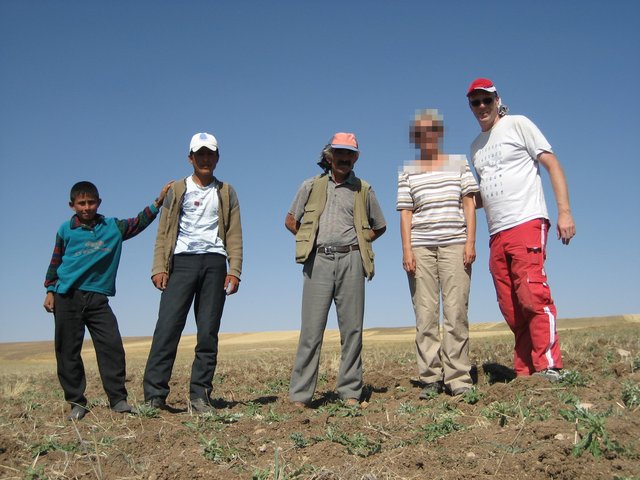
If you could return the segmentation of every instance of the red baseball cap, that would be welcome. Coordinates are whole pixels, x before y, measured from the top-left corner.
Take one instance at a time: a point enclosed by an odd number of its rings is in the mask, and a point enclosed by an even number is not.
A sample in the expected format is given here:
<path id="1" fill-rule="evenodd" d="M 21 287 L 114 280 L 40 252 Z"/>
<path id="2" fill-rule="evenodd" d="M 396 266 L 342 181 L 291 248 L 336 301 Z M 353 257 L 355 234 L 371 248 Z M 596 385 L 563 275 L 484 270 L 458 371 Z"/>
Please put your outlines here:
<path id="1" fill-rule="evenodd" d="M 332 138 L 330 143 L 332 148 L 343 149 L 359 152 L 357 139 L 353 133 L 337 132 Z"/>
<path id="2" fill-rule="evenodd" d="M 484 78 L 476 78 L 471 84 L 468 90 L 467 95 L 468 97 L 474 90 L 481 90 L 497 94 L 497 90 L 495 86 L 491 80 Z"/>

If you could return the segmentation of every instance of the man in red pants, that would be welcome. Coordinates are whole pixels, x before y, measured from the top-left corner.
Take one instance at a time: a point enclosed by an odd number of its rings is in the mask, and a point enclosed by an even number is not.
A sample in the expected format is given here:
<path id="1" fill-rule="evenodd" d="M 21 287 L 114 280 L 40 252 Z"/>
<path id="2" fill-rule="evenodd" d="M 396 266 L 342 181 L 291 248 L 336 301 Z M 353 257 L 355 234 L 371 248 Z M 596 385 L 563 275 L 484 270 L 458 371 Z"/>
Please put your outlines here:
<path id="1" fill-rule="evenodd" d="M 551 147 L 536 125 L 523 115 L 508 115 L 492 81 L 479 77 L 470 86 L 467 93 L 470 107 L 482 130 L 471 146 L 472 161 L 480 179 L 481 201 L 486 213 L 490 236 L 490 258 L 489 265 L 496 289 L 499 305 L 505 319 L 515 336 L 514 365 L 517 376 L 539 374 L 552 381 L 560 379 L 559 370 L 563 367 L 556 327 L 556 309 L 552 299 L 544 267 L 549 222 L 539 170 L 540 163 L 548 170 L 558 209 L 557 236 L 567 246 L 577 231 L 571 214 L 566 178 L 561 166 Z"/>

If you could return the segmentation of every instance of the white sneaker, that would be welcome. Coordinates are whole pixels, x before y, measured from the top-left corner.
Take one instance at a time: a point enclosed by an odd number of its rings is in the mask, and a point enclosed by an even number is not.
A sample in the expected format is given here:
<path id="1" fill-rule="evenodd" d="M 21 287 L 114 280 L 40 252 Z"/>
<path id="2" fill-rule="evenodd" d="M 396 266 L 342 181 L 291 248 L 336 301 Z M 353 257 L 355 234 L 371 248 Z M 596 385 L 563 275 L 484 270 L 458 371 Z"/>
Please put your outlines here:
<path id="1" fill-rule="evenodd" d="M 560 381 L 562 377 L 562 373 L 557 369 L 549 368 L 535 373 L 533 374 L 544 378 L 553 383 Z"/>

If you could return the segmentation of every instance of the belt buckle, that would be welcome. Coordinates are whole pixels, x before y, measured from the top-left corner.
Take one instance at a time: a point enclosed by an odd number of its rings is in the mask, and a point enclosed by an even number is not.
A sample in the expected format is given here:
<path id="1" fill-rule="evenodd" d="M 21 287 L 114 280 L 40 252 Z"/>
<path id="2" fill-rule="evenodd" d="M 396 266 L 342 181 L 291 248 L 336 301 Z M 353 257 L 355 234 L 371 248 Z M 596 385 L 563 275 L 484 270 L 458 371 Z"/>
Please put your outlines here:
<path id="1" fill-rule="evenodd" d="M 332 255 L 334 252 L 334 250 L 332 246 L 323 246 L 322 248 L 321 246 L 322 252 L 325 255 Z"/>

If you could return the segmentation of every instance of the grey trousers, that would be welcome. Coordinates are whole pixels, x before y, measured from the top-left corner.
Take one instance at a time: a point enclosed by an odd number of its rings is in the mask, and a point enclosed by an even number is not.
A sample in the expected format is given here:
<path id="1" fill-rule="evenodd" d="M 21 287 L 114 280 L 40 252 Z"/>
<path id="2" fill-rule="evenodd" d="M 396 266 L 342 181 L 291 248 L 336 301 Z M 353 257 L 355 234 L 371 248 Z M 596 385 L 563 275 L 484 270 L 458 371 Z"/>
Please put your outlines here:
<path id="1" fill-rule="evenodd" d="M 464 244 L 435 247 L 421 247 L 413 249 L 416 260 L 416 276 L 408 275 L 410 288 L 416 319 L 416 342 L 418 373 L 421 381 L 428 383 L 442 381 L 452 389 L 473 385 L 470 375 L 468 317 L 467 318 L 471 270 L 464 268 L 463 260 Z M 440 308 L 440 296 L 441 292 L 443 307 L 443 331 L 441 340 L 439 330 Z"/>
<path id="2" fill-rule="evenodd" d="M 322 342 L 328 314 L 332 301 L 335 302 L 341 341 L 341 359 L 337 382 L 337 392 L 342 399 L 361 398 L 363 385 L 361 356 L 364 307 L 364 273 L 359 250 L 346 253 L 336 253 L 332 255 L 313 254 L 304 265 L 303 272 L 304 277 L 302 307 L 302 315 L 300 337 L 290 384 L 290 401 L 311 402 L 316 387 Z"/>
<path id="3" fill-rule="evenodd" d="M 145 371 L 143 383 L 145 400 L 156 398 L 166 399 L 170 392 L 169 384 L 180 338 L 185 325 L 188 312 L 195 298 L 194 312 L 197 329 L 197 340 L 191 374 L 190 389 L 190 399 L 208 399 L 212 391 L 212 381 L 217 363 L 218 343 L 218 334 L 226 296 L 224 285 L 226 274 L 226 259 L 223 255 L 213 254 L 188 255 L 182 254 L 173 258 L 173 269 L 166 288 L 162 293 L 158 318 Z"/>

